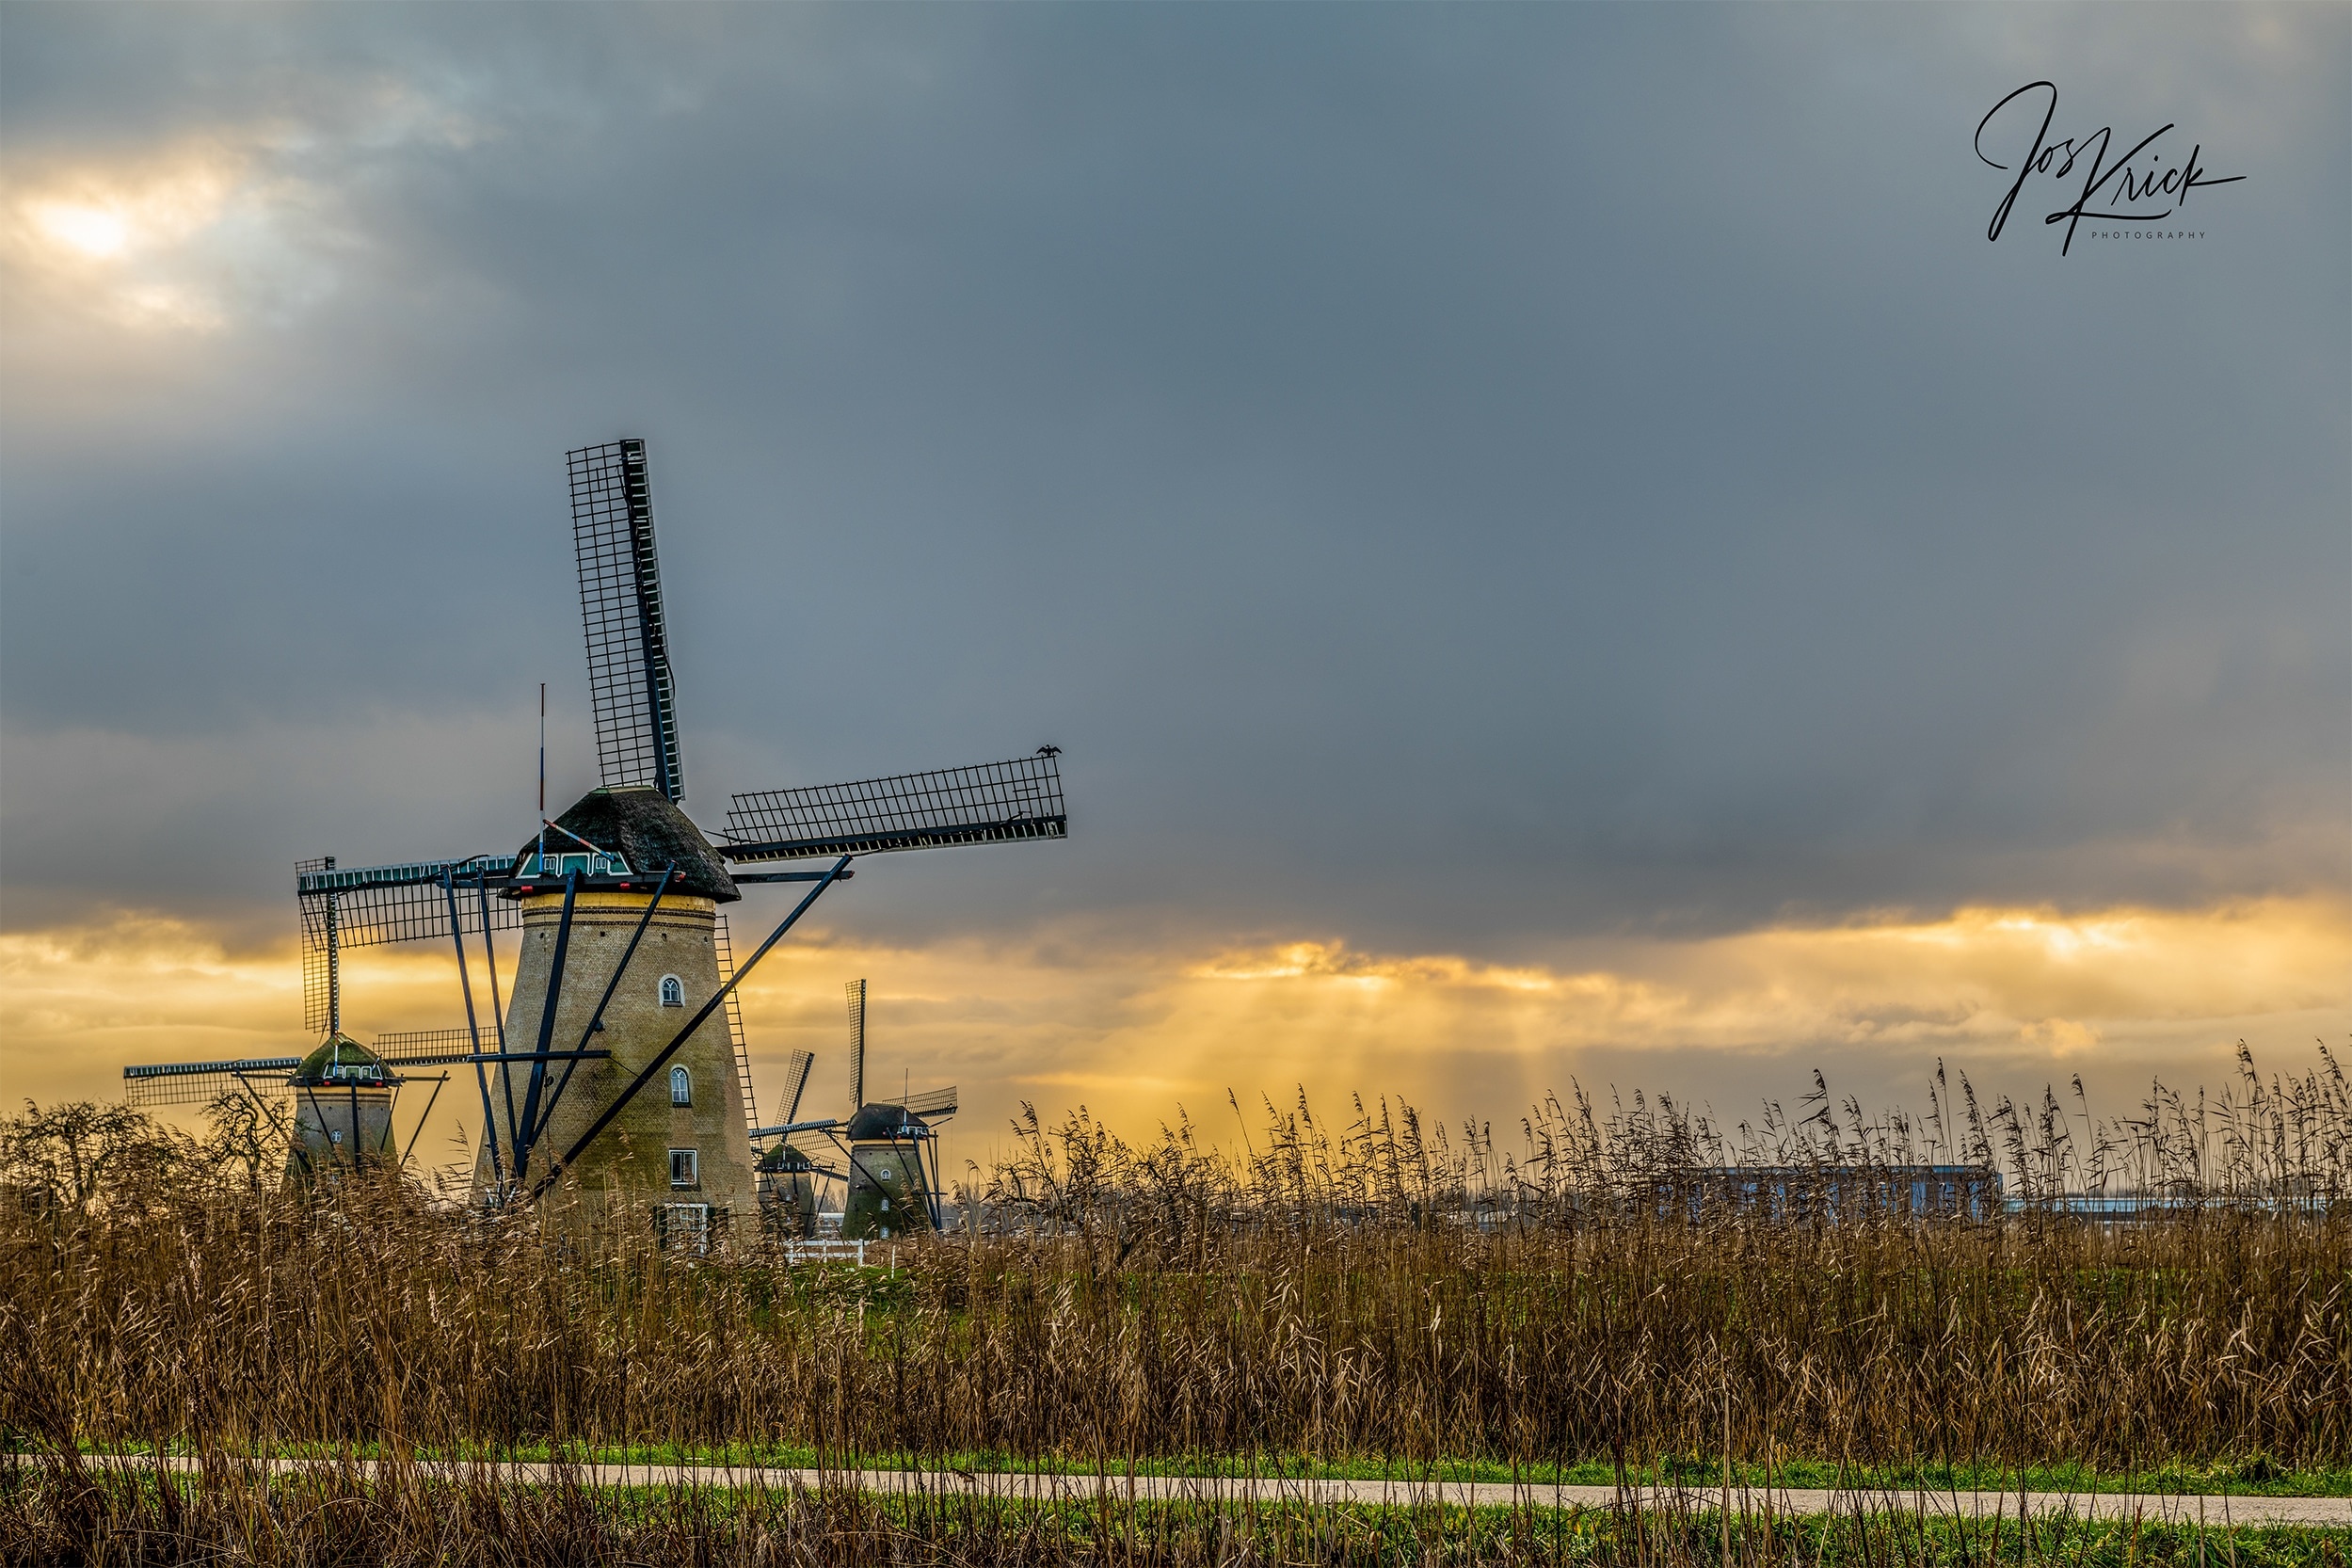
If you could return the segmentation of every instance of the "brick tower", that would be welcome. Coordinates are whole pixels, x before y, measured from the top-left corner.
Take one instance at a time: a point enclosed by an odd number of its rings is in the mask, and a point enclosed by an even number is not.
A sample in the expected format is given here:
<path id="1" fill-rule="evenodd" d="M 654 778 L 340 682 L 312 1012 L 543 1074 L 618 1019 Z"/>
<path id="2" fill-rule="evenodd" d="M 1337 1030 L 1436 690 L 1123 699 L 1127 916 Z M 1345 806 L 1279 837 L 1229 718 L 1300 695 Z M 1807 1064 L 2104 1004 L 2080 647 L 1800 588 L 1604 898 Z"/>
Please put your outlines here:
<path id="1" fill-rule="evenodd" d="M 577 1143 L 722 985 L 716 939 L 717 905 L 740 897 L 720 858 L 684 813 L 653 787 L 626 786 L 595 791 L 582 799 L 521 853 L 515 877 L 523 932 L 504 1034 L 509 1053 L 531 1052 L 544 1032 L 552 1051 L 605 1049 L 602 1059 L 502 1064 L 490 1080 L 491 1115 L 524 1118 L 536 1075 L 541 1125 L 527 1178 L 536 1181 Z M 570 1173 L 587 1192 L 709 1208 L 711 1218 L 757 1215 L 753 1156 L 727 1013 L 714 1010 L 571 1162 Z M 488 1145 L 476 1159 L 475 1190 L 487 1191 L 496 1179 Z M 568 936 L 561 931 L 567 880 L 577 877 Z M 648 923 L 645 918 L 664 869 L 673 872 Z M 552 1028 L 543 1028 L 551 988 L 555 993 Z M 601 1000 L 600 1028 L 588 1032 Z"/>

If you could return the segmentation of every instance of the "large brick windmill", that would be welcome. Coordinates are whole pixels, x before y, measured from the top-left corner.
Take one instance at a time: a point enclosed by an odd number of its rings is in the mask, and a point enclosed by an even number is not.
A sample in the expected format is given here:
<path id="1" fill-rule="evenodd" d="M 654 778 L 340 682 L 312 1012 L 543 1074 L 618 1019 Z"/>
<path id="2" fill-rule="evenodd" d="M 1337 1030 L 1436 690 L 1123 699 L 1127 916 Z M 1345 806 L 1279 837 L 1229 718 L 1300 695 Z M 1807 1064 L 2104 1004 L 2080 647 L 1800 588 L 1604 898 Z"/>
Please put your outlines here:
<path id="1" fill-rule="evenodd" d="M 702 1208 L 749 1210 L 755 1201 L 752 1087 L 734 998 L 737 985 L 828 888 L 850 877 L 855 857 L 890 851 L 1065 837 L 1067 826 L 1054 747 L 1006 761 L 827 786 L 735 794 L 715 841 L 684 814 L 681 752 L 658 572 L 645 442 L 627 439 L 567 455 L 600 784 L 512 853 L 357 869 L 313 860 L 297 868 L 309 1027 L 342 1032 L 340 952 L 348 947 L 423 939 L 451 940 L 457 954 L 467 1029 L 378 1039 L 378 1054 L 389 1064 L 471 1063 L 486 1132 L 476 1158 L 475 1192 L 496 1201 L 537 1193 L 567 1171 L 592 1192 L 612 1188 Z M 739 968 L 732 963 L 722 907 L 760 882 L 806 885 L 791 910 Z M 520 931 L 510 1004 L 502 1008 L 491 932 Z M 482 1021 L 467 944 L 478 936 L 490 1019 Z M 822 863 L 805 871 L 758 869 L 796 860 Z M 216 1064 L 187 1064 L 169 1070 L 184 1075 Z"/>

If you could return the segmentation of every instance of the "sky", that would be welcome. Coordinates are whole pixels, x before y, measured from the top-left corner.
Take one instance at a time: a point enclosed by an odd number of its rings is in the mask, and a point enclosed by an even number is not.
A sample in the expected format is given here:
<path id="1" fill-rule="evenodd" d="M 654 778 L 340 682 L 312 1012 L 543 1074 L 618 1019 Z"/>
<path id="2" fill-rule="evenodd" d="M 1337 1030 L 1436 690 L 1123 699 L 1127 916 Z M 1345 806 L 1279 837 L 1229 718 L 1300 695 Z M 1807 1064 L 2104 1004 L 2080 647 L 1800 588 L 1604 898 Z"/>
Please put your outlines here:
<path id="1" fill-rule="evenodd" d="M 293 1051 L 302 1039 L 290 863 L 327 853 L 350 865 L 507 849 L 534 831 L 539 682 L 547 682 L 551 806 L 595 784 L 562 454 L 628 434 L 648 441 L 692 814 L 716 827 L 728 794 L 1064 748 L 1070 840 L 885 857 L 832 895 L 744 986 L 756 1070 L 815 1048 L 817 1098 L 845 1094 L 841 981 L 870 979 L 875 1072 L 964 1085 L 956 1142 L 984 1154 L 1020 1104 L 1238 1132 L 1227 1099 L 1401 1096 L 1441 1118 L 1508 1118 L 1545 1091 L 1643 1087 L 1736 1114 L 1828 1078 L 1867 1102 L 1917 1101 L 1937 1061 L 2020 1095 L 2077 1074 L 2118 1109 L 2150 1080 L 2218 1080 L 2235 1041 L 2298 1071 L 2352 1013 L 2352 13 L 2339 7 L 72 7 L 7 3 L 0 29 L 0 1094 L 114 1096 L 122 1063 Z M 2140 142 L 2133 178 L 2199 173 L 2164 220 L 2050 225 L 2086 182 L 2041 158 L 1990 238 L 2052 92 L 2047 145 Z M 456 1022 L 452 966 L 436 951 L 358 954 L 346 1014 L 358 1033 Z M 766 888 L 731 912 L 740 948 L 785 912 Z"/>

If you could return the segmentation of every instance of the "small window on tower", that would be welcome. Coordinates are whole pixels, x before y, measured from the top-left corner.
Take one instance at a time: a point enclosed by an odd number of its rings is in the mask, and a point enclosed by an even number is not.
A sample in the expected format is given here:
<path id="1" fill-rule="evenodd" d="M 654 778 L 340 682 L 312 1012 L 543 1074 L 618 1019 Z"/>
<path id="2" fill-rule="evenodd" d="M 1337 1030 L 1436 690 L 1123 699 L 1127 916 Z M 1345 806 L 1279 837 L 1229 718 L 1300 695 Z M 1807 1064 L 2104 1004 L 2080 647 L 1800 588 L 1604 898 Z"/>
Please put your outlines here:
<path id="1" fill-rule="evenodd" d="M 670 1185 L 675 1189 L 691 1189 L 698 1186 L 698 1151 L 692 1148 L 674 1148 L 669 1150 L 670 1171 Z"/>
<path id="2" fill-rule="evenodd" d="M 683 984 L 676 975 L 666 975 L 660 980 L 659 996 L 660 1005 L 666 1007 L 682 1007 L 684 1002 Z"/>
<path id="3" fill-rule="evenodd" d="M 682 1065 L 673 1067 L 670 1072 L 670 1091 L 673 1107 L 687 1107 L 692 1105 L 691 1077 L 688 1069 Z"/>

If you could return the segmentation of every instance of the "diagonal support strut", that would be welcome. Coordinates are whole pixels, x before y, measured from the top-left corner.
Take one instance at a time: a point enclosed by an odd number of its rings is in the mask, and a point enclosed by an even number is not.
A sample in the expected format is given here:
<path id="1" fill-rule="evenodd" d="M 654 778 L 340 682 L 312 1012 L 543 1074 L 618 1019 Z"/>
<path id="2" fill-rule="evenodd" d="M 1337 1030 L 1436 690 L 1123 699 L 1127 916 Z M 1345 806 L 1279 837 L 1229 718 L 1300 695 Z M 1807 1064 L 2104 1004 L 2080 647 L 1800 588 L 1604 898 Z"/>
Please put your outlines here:
<path id="1" fill-rule="evenodd" d="M 592 1036 L 600 1029 L 604 1013 L 628 968 L 630 963 L 675 872 L 675 863 L 666 867 L 582 1036 L 577 1052 L 587 1052 Z M 581 1056 L 576 1053 L 555 1086 L 542 1113 L 542 1122 L 551 1120 Z"/>
<path id="2" fill-rule="evenodd" d="M 552 1048 L 556 1010 L 559 1005 L 581 872 L 575 870 L 566 874 L 564 899 L 554 946 L 547 992 L 541 1010 L 538 1032 L 521 1120 L 514 1151 L 515 1180 L 518 1185 L 526 1179 L 529 1158 L 539 1132 L 539 1109 L 547 1074 L 547 1056 Z"/>
<path id="3" fill-rule="evenodd" d="M 713 1014 L 741 983 L 850 864 L 851 856 L 842 856 L 752 954 L 613 1101 L 579 1139 L 531 1188 L 528 1195 L 535 1200 L 588 1147 L 642 1089 L 655 1078 L 692 1034 Z"/>

